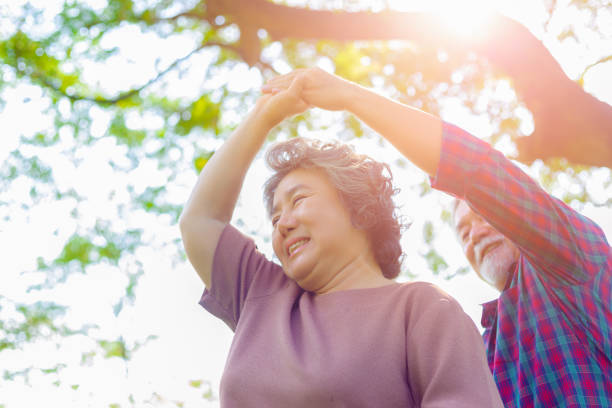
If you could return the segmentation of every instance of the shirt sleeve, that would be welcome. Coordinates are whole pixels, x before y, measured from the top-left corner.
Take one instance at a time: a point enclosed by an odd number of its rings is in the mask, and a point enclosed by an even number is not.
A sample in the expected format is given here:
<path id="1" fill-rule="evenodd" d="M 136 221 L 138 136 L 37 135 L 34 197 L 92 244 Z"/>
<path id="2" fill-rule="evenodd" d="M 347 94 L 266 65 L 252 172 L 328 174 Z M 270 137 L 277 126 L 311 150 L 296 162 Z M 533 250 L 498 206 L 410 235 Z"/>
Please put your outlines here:
<path id="1" fill-rule="evenodd" d="M 458 127 L 444 123 L 442 147 L 438 171 L 432 182 L 434 188 L 447 192 L 467 202 L 471 208 L 520 248 L 521 252 L 544 271 L 546 276 L 540 277 L 554 284 L 573 284 L 585 282 L 604 268 L 611 250 L 602 230 L 592 221 L 550 195 L 501 153 Z"/>
<path id="2" fill-rule="evenodd" d="M 414 317 L 415 323 L 408 326 L 407 343 L 408 373 L 410 386 L 418 406 L 423 408 L 444 407 L 466 408 L 470 407 L 503 407 L 501 399 L 487 362 L 482 338 L 473 322 L 454 299 L 433 285 L 419 287 L 419 293 L 410 313 Z"/>
<path id="3" fill-rule="evenodd" d="M 231 225 L 227 225 L 222 232 L 214 254 L 211 276 L 211 287 L 205 289 L 199 303 L 208 311 L 225 322 L 231 329 L 235 331 L 246 302 L 250 299 L 270 295 L 289 282 L 280 266 L 268 260 L 263 254 L 259 252 L 253 240 L 244 235 Z"/>

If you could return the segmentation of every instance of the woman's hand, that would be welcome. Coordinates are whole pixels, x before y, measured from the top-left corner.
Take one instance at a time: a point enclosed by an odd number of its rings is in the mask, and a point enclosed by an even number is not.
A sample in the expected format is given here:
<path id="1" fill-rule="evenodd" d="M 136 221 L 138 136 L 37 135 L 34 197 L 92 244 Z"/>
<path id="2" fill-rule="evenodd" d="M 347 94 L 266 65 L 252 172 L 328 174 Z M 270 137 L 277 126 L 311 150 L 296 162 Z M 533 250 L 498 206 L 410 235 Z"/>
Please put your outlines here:
<path id="1" fill-rule="evenodd" d="M 352 92 L 360 86 L 327 72 L 319 68 L 308 68 L 306 69 L 298 69 L 288 74 L 278 76 L 270 80 L 262 87 L 262 91 L 266 94 L 273 94 L 290 88 L 296 81 L 300 83 L 301 97 L 307 104 L 328 110 L 343 110 L 348 109 L 348 105 L 351 99 Z"/>
<path id="2" fill-rule="evenodd" d="M 252 112 L 253 115 L 264 123 L 266 128 L 270 130 L 284 119 L 300 113 L 309 108 L 309 104 L 304 101 L 301 95 L 305 77 L 294 77 L 283 90 L 277 88 L 264 93 L 258 100 Z"/>

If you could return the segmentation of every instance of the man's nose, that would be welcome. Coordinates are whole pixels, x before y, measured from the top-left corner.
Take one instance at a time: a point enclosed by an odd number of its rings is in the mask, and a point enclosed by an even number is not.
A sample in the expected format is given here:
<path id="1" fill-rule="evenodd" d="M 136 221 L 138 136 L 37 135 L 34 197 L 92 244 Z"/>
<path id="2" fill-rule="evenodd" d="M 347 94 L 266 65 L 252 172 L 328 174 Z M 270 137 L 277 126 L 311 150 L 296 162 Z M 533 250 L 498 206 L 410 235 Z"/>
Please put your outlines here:
<path id="1" fill-rule="evenodd" d="M 469 236 L 469 240 L 472 245 L 476 244 L 485 237 L 491 232 L 489 226 L 484 221 L 478 220 L 474 220 L 472 224 Z"/>

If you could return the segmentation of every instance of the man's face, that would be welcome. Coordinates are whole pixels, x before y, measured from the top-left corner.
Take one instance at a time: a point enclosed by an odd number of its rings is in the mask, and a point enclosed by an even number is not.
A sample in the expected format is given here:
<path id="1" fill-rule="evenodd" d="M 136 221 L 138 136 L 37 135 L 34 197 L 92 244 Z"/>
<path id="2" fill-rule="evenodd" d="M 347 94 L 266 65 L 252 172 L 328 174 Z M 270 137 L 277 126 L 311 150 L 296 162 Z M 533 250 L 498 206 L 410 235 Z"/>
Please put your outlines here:
<path id="1" fill-rule="evenodd" d="M 502 291 L 511 272 L 512 265 L 517 261 L 519 254 L 518 248 L 508 239 L 496 230 L 482 218 L 471 210 L 465 202 L 460 201 L 454 212 L 454 227 L 466 257 L 479 277 L 500 291 Z"/>

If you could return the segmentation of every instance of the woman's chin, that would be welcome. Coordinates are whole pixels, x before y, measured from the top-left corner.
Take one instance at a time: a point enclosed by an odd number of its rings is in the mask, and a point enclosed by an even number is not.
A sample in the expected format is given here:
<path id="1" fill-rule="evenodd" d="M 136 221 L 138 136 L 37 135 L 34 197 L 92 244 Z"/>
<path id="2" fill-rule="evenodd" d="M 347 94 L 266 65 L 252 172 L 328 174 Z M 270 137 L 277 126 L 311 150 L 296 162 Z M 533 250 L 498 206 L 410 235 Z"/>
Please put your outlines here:
<path id="1" fill-rule="evenodd" d="M 302 259 L 298 256 L 288 262 L 288 265 L 284 269 L 285 273 L 289 278 L 293 280 L 301 286 L 300 283 L 305 281 L 311 273 L 314 265 L 310 265 L 307 259 Z"/>

